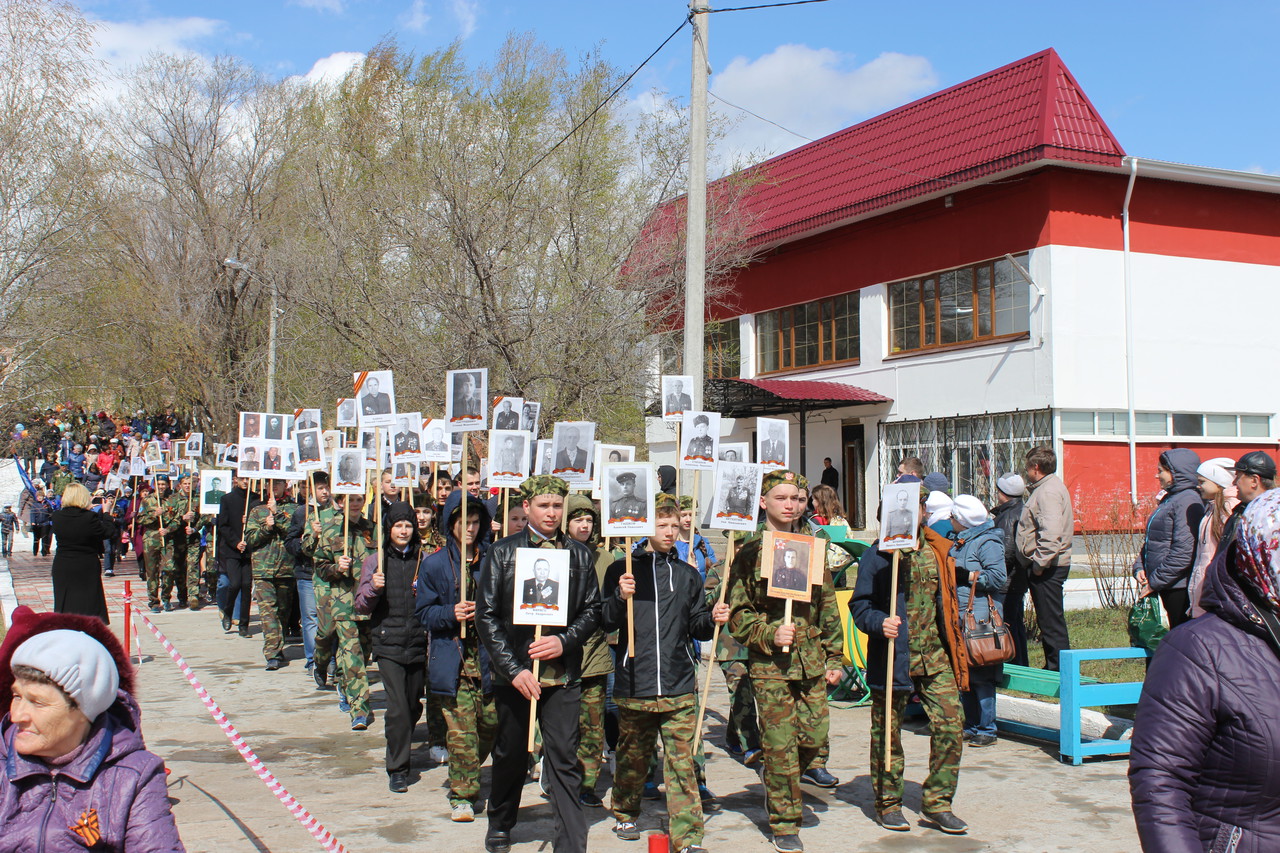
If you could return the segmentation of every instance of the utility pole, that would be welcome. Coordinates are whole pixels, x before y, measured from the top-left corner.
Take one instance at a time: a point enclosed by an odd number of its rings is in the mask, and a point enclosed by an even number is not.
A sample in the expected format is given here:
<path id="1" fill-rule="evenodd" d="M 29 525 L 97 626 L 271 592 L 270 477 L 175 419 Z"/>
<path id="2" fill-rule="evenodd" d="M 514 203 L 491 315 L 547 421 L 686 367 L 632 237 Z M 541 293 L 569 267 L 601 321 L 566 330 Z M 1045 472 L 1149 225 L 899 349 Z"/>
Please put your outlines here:
<path id="1" fill-rule="evenodd" d="M 687 197 L 686 269 L 683 372 L 693 378 L 692 401 L 695 410 L 701 410 L 705 377 L 705 267 L 706 221 L 707 93 L 709 66 L 707 42 L 710 7 L 706 2 L 688 0 L 693 32 L 690 113 L 689 177 Z"/>

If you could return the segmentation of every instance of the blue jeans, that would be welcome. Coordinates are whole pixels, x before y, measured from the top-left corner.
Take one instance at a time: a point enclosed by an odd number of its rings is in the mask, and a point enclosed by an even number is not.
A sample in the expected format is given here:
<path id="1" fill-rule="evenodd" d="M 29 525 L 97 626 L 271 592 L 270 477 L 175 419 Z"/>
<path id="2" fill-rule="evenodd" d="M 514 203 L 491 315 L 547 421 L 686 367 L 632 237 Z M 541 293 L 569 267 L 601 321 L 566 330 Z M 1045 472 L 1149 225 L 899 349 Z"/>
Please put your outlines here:
<path id="1" fill-rule="evenodd" d="M 971 678 L 970 691 L 960 693 L 964 712 L 964 734 L 997 736 L 996 717 L 996 684 L 992 681 L 975 681 Z"/>
<path id="2" fill-rule="evenodd" d="M 0 555 L 6 556 L 11 555 L 14 536 L 13 530 L 7 531 L 0 531 Z"/>
<path id="3" fill-rule="evenodd" d="M 306 664 L 306 668 L 310 669 L 313 665 L 316 632 L 317 628 L 317 615 L 314 592 L 313 577 L 297 577 L 296 582 Z"/>
<path id="4" fill-rule="evenodd" d="M 113 540 L 109 538 L 102 541 L 104 545 L 103 556 L 103 569 L 105 573 L 113 570 L 114 558 Z"/>

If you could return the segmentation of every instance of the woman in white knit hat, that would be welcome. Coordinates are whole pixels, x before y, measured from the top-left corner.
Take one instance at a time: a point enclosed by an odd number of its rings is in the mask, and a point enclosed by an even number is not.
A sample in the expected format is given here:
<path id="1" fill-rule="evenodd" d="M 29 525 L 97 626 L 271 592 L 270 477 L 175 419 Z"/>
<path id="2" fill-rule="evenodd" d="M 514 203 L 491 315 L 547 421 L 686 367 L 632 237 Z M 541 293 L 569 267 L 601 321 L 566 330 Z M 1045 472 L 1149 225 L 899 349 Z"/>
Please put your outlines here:
<path id="1" fill-rule="evenodd" d="M 1192 618 L 1198 617 L 1205 612 L 1199 605 L 1206 569 L 1215 556 L 1227 519 L 1239 502 L 1236 488 L 1233 484 L 1235 460 L 1223 457 L 1206 460 L 1197 469 L 1198 486 L 1200 494 L 1206 503 L 1206 511 L 1199 526 L 1196 555 L 1188 583 L 1188 589 Z"/>
<path id="2" fill-rule="evenodd" d="M 955 562 L 955 578 L 961 623 L 964 623 L 967 609 L 972 606 L 974 617 L 981 622 L 992 618 L 991 609 L 1001 614 L 1007 582 L 1005 551 L 1002 530 L 996 526 L 982 502 L 972 495 L 960 495 L 952 503 L 951 514 L 955 543 L 951 554 Z M 982 666 L 969 665 L 969 690 L 961 693 L 964 715 L 964 739 L 971 747 L 991 746 L 997 742 L 996 717 L 996 687 L 1003 674 L 1003 665 L 998 663 Z"/>

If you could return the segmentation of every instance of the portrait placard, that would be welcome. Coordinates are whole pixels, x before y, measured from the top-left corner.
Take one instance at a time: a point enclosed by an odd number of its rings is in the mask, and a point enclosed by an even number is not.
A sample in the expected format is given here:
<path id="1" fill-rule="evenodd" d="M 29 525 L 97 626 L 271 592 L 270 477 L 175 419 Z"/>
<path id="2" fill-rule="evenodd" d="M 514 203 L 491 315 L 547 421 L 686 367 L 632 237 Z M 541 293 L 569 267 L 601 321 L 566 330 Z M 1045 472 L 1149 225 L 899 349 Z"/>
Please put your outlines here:
<path id="1" fill-rule="evenodd" d="M 241 412 L 240 416 L 239 435 L 239 443 L 243 445 L 247 442 L 260 440 L 263 436 L 263 413 L 251 412 Z"/>
<path id="2" fill-rule="evenodd" d="M 203 454 L 203 432 L 194 432 L 188 434 L 186 441 L 185 452 L 185 456 L 191 458 L 200 458 Z"/>
<path id="3" fill-rule="evenodd" d="M 382 431 L 377 428 L 361 426 L 358 432 L 358 444 L 363 452 L 364 466 L 370 469 L 380 467 L 380 459 L 379 448 L 375 445 L 375 441 Z M 385 440 L 379 443 L 385 444 Z"/>
<path id="4" fill-rule="evenodd" d="M 364 450 L 359 447 L 338 448 L 333 455 L 331 474 L 331 489 L 334 494 L 364 494 L 366 473 L 364 462 Z"/>
<path id="5" fill-rule="evenodd" d="M 721 417 L 718 413 L 685 411 L 681 434 L 683 444 L 678 468 L 686 470 L 714 470 L 717 457 Z"/>
<path id="6" fill-rule="evenodd" d="M 747 531 L 756 531 L 763 472 L 761 466 L 747 462 L 719 462 L 716 467 L 713 505 L 709 526 L 716 529 Z"/>
<path id="7" fill-rule="evenodd" d="M 294 415 L 294 427 L 296 430 L 307 429 L 318 429 L 322 428 L 322 416 L 321 409 L 317 408 L 300 408 L 295 410 Z"/>
<path id="8" fill-rule="evenodd" d="M 173 440 L 170 445 L 170 456 L 176 461 L 187 457 L 186 449 L 187 443 L 185 439 L 181 440 Z"/>
<path id="9" fill-rule="evenodd" d="M 450 442 L 445 419 L 423 419 L 421 433 L 423 439 L 421 461 L 447 464 L 451 461 Z"/>
<path id="10" fill-rule="evenodd" d="M 815 573 L 820 583 L 824 569 L 825 548 L 812 536 L 774 531 L 765 531 L 761 545 L 761 574 L 768 570 L 767 596 L 803 601 L 811 601 L 811 587 Z"/>
<path id="11" fill-rule="evenodd" d="M 653 536 L 655 528 L 655 509 L 656 475 L 652 464 L 628 462 L 624 463 L 605 463 L 601 469 L 601 487 L 606 496 L 602 500 L 602 536 L 634 537 Z"/>
<path id="12" fill-rule="evenodd" d="M 555 626 L 568 625 L 568 609 L 570 554 L 569 550 L 534 548 L 516 548 L 515 559 L 514 590 L 517 603 L 512 618 L 513 624 Z"/>
<path id="13" fill-rule="evenodd" d="M 392 485 L 397 488 L 413 488 L 416 484 L 418 463 L 413 461 L 398 461 L 393 463 L 392 480 Z"/>
<path id="14" fill-rule="evenodd" d="M 662 377 L 661 386 L 663 421 L 681 422 L 685 413 L 693 407 L 691 391 L 693 384 L 693 377 L 689 375 L 671 375 Z"/>
<path id="15" fill-rule="evenodd" d="M 199 492 L 200 497 L 199 506 L 200 514 L 216 515 L 220 510 L 220 499 L 231 490 L 231 473 L 225 470 L 215 470 L 203 470 L 200 475 Z"/>
<path id="16" fill-rule="evenodd" d="M 489 432 L 489 455 L 490 469 L 488 481 L 490 486 L 503 487 L 519 487 L 529 475 L 530 456 L 528 446 L 530 435 L 517 429 L 505 430 L 494 429 Z"/>
<path id="17" fill-rule="evenodd" d="M 397 413 L 395 425 L 391 432 L 391 446 L 392 460 L 398 462 L 418 461 L 422 456 L 423 437 L 421 432 L 422 426 L 421 412 L 410 412 L 408 413 Z"/>
<path id="18" fill-rule="evenodd" d="M 297 464 L 296 469 L 304 472 L 309 471 L 321 470 L 326 467 L 323 443 L 320 428 L 297 429 L 294 435 Z"/>
<path id="19" fill-rule="evenodd" d="M 499 396 L 494 399 L 492 423 L 492 429 L 501 430 L 520 430 L 520 420 L 523 407 L 523 398 L 517 397 L 507 397 Z"/>
<path id="20" fill-rule="evenodd" d="M 921 510 L 920 493 L 920 483 L 893 483 L 882 486 L 882 516 L 880 520 L 880 533 L 879 550 L 917 549 L 919 536 L 918 530 Z"/>
<path id="21" fill-rule="evenodd" d="M 125 484 L 122 476 L 115 473 L 109 473 L 104 480 L 104 489 L 109 492 L 115 491 L 118 492 Z"/>
<path id="22" fill-rule="evenodd" d="M 357 403 L 357 419 L 360 426 L 393 427 L 396 409 L 393 376 L 391 370 L 379 370 L 353 373 L 353 393 Z"/>
<path id="23" fill-rule="evenodd" d="M 749 442 L 721 442 L 718 449 L 717 460 L 723 462 L 738 463 L 751 462 Z"/>
<path id="24" fill-rule="evenodd" d="M 591 458 L 590 451 L 594 440 L 595 422 L 557 422 L 553 429 L 553 464 L 551 473 L 563 479 L 571 485 L 589 486 L 591 482 Z"/>
<path id="25" fill-rule="evenodd" d="M 353 396 L 352 398 L 339 398 L 337 402 L 335 423 L 338 428 L 358 427 L 357 407 L 356 400 Z"/>
<path id="26" fill-rule="evenodd" d="M 146 462 L 144 458 L 140 456 L 134 456 L 129 461 L 129 477 L 141 477 L 146 476 L 147 470 Z"/>
<path id="27" fill-rule="evenodd" d="M 487 402 L 488 397 L 487 384 L 487 369 L 447 370 L 446 377 L 446 419 L 449 432 L 460 432 L 486 429 Z"/>
<path id="28" fill-rule="evenodd" d="M 145 446 L 143 452 L 143 458 L 145 462 L 146 469 L 150 471 L 165 464 L 165 454 L 159 441 L 150 441 Z"/>
<path id="29" fill-rule="evenodd" d="M 327 430 L 321 433 L 321 441 L 323 449 L 323 458 L 328 465 L 331 460 L 335 451 L 345 446 L 345 437 L 342 430 Z"/>
<path id="30" fill-rule="evenodd" d="M 523 431 L 530 433 L 533 438 L 537 438 L 541 404 L 540 402 L 525 400 L 522 407 L 521 412 L 520 424 L 519 428 Z"/>
<path id="31" fill-rule="evenodd" d="M 761 417 L 756 419 L 757 433 L 757 462 L 763 465 L 766 471 L 789 468 L 789 424 L 787 420 Z"/>
<path id="32" fill-rule="evenodd" d="M 229 468 L 233 469 L 238 467 L 239 449 L 237 444 L 224 444 L 216 446 L 215 466 L 221 468 Z"/>
<path id="33" fill-rule="evenodd" d="M 261 472 L 259 476 L 265 479 L 288 479 L 285 475 L 289 470 L 288 454 L 295 452 L 291 446 L 287 448 L 278 443 L 271 443 L 263 449 L 261 457 Z"/>
<path id="34" fill-rule="evenodd" d="M 635 458 L 635 446 L 613 445 L 608 445 L 595 441 L 593 448 L 593 456 L 592 499 L 597 500 L 602 500 L 606 490 L 605 483 L 601 475 L 602 467 L 607 464 L 632 462 Z"/>
<path id="35" fill-rule="evenodd" d="M 552 457 L 553 441 L 550 439 L 540 439 L 536 441 L 534 473 L 539 475 L 550 474 L 552 466 Z"/>

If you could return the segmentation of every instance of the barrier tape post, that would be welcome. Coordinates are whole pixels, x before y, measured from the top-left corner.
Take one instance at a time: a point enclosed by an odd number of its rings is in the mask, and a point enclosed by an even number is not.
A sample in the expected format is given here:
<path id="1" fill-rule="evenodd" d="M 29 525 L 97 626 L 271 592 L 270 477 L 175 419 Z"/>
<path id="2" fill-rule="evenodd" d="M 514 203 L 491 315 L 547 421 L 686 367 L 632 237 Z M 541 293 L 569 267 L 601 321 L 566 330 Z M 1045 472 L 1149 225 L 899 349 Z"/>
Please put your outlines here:
<path id="1" fill-rule="evenodd" d="M 130 653 L 132 628 L 132 592 L 130 580 L 125 580 L 124 585 L 124 607 L 123 644 L 127 657 Z"/>
<path id="2" fill-rule="evenodd" d="M 180 669 L 213 719 L 253 771 L 283 805 L 328 853 L 347 853 L 346 848 L 307 810 L 288 792 L 247 744 L 222 710 L 210 696 L 187 663 L 168 639 L 141 610 L 132 604 L 129 584 L 126 580 L 125 606 L 131 614 L 135 612 Z"/>

